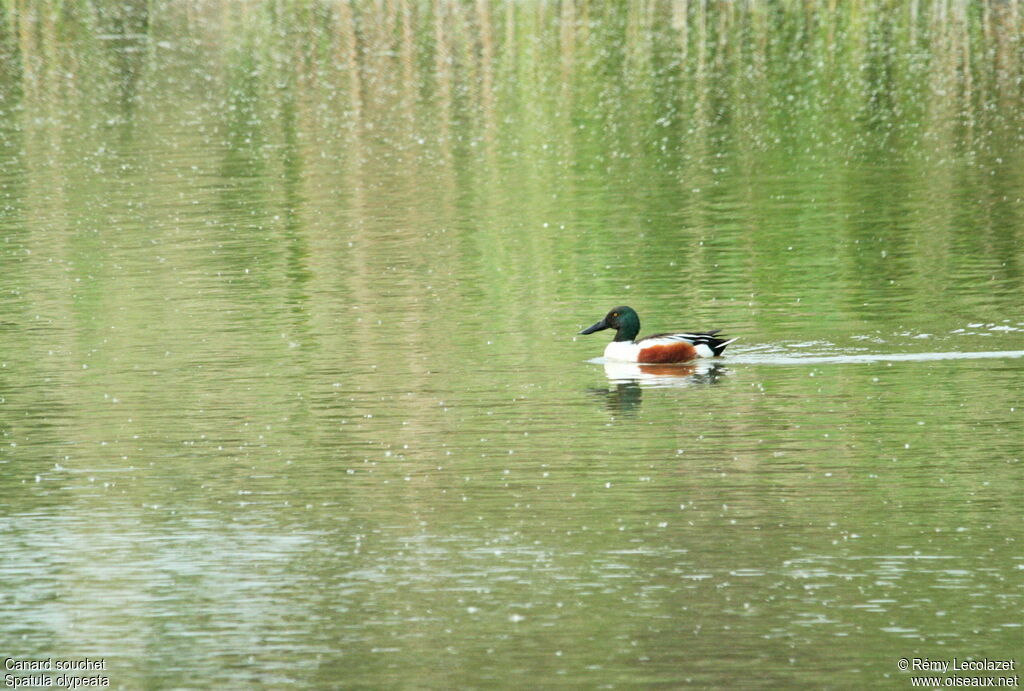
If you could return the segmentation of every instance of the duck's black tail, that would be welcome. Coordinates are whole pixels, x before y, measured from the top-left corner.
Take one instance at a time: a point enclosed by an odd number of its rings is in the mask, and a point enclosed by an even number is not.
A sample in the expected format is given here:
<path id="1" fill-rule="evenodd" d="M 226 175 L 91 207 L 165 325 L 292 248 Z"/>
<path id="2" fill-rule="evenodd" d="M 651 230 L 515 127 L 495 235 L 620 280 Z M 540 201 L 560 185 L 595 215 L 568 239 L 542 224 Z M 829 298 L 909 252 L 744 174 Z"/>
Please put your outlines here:
<path id="1" fill-rule="evenodd" d="M 715 336 L 721 331 L 717 329 L 708 332 L 692 334 L 694 337 L 692 342 L 695 346 L 700 345 L 705 345 L 709 347 L 716 357 L 721 355 L 727 346 L 739 338 L 738 337 L 730 339 L 717 337 Z"/>
<path id="2" fill-rule="evenodd" d="M 713 339 L 709 344 L 713 351 L 716 357 L 721 355 L 727 346 L 740 338 L 736 337 L 734 338 L 725 340 L 721 339 Z"/>

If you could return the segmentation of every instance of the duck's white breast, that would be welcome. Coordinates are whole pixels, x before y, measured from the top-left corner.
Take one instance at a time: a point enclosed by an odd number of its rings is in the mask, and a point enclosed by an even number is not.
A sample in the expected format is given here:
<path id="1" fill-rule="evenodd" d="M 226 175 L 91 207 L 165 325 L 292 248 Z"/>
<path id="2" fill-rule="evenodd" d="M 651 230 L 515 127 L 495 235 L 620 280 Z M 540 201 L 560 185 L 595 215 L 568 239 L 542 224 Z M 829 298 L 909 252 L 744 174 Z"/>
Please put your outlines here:
<path id="1" fill-rule="evenodd" d="M 629 341 L 612 341 L 605 347 L 604 356 L 607 359 L 631 362 L 637 361 L 640 348 L 636 343 Z"/>

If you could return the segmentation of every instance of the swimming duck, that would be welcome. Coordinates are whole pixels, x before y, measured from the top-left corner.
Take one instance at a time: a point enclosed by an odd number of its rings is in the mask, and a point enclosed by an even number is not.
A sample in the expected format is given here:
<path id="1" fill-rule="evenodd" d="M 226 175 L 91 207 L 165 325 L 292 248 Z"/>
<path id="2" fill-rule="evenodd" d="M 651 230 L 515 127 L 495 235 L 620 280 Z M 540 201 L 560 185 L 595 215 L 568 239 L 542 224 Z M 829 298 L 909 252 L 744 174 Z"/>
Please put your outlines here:
<path id="1" fill-rule="evenodd" d="M 611 328 L 616 330 L 616 338 L 605 348 L 604 357 L 613 360 L 646 363 L 672 363 L 685 362 L 702 357 L 720 356 L 726 347 L 737 338 L 727 339 L 714 337 L 720 330 L 697 333 L 667 333 L 652 335 L 636 341 L 640 328 L 640 321 L 637 312 L 628 306 L 621 306 L 612 309 L 602 320 L 581 331 L 584 335 Z"/>

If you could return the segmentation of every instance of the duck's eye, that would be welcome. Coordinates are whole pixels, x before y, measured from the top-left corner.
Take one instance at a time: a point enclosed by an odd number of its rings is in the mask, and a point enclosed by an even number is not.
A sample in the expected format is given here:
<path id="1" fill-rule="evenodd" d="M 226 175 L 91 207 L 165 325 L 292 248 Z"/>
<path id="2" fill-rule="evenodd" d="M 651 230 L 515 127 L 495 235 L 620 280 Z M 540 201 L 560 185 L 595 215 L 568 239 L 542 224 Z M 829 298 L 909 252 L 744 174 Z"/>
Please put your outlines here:
<path id="1" fill-rule="evenodd" d="M 617 317 L 620 315 L 616 312 L 613 312 L 612 315 L 612 317 Z"/>

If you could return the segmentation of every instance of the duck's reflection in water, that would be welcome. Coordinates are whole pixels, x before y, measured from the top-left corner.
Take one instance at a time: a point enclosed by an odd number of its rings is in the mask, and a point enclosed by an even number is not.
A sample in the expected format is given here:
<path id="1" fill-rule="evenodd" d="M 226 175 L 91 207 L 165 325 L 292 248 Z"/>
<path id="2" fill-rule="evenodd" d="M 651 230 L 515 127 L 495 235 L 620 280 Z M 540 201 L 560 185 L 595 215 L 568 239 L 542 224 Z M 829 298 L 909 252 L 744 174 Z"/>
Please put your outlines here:
<path id="1" fill-rule="evenodd" d="M 610 389 L 598 388 L 591 389 L 591 393 L 603 399 L 608 410 L 615 415 L 627 416 L 636 415 L 642 402 L 644 388 L 684 388 L 710 386 L 718 382 L 728 371 L 721 363 L 703 361 L 681 364 L 651 364 L 605 361 L 603 365 L 607 377 L 612 385 Z"/>

